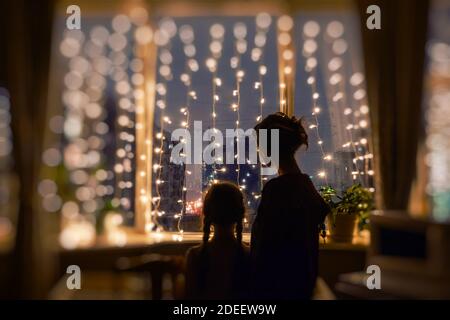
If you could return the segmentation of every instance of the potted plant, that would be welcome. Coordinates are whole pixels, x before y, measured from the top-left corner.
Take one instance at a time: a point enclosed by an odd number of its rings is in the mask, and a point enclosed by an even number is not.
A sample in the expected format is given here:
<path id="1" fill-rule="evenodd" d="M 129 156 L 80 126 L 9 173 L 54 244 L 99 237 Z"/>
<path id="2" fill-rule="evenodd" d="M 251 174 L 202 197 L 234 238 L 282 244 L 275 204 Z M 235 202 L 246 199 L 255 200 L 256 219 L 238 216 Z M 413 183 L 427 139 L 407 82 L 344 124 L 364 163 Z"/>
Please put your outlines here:
<path id="1" fill-rule="evenodd" d="M 372 193 L 361 186 L 362 185 L 357 184 L 346 189 L 341 196 L 338 195 L 335 189 L 329 186 L 320 188 L 320 192 L 325 201 L 328 203 L 331 209 L 331 213 L 327 218 L 327 224 L 330 232 L 330 236 L 333 241 L 340 242 L 351 242 L 357 225 L 357 223 L 360 230 L 365 228 L 367 224 L 370 211 L 373 209 L 373 198 Z"/>

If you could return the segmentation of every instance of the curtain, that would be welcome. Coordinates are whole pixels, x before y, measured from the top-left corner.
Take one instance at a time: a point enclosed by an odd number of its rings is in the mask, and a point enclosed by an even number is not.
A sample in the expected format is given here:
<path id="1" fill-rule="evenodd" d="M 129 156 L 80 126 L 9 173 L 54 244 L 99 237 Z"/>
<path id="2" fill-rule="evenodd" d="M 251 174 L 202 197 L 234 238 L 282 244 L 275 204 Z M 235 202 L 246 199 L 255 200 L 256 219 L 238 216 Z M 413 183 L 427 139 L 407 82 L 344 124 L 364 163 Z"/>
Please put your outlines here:
<path id="1" fill-rule="evenodd" d="M 428 1 L 390 0 L 357 0 L 358 8 L 360 14 L 369 106 L 371 111 L 372 140 L 376 173 L 377 199 L 379 209 L 407 210 L 410 191 L 416 170 L 416 157 L 418 142 L 423 133 L 421 105 L 422 97 L 423 76 L 428 9 Z M 369 16 L 366 12 L 368 5 L 378 5 L 381 10 L 381 30 L 369 30 L 366 26 L 366 21 Z"/>
<path id="2" fill-rule="evenodd" d="M 46 272 L 45 256 L 38 212 L 34 206 L 33 199 L 36 193 L 37 173 L 41 162 L 40 158 L 42 137 L 46 108 L 51 35 L 54 1 L 50 0 L 40 1 L 32 1 L 18 0 L 16 1 L 2 1 L 0 12 L 0 19 L 7 28 L 2 30 L 0 41 L 5 44 L 1 50 L 5 50 L 4 57 L 0 62 L 4 74 L 5 84 L 11 95 L 11 125 L 13 133 L 13 148 L 15 171 L 19 174 L 20 188 L 20 202 L 18 215 L 16 244 L 13 257 L 14 269 L 10 279 L 14 285 L 11 289 L 10 298 L 45 298 L 44 293 L 48 289 L 44 283 Z"/>

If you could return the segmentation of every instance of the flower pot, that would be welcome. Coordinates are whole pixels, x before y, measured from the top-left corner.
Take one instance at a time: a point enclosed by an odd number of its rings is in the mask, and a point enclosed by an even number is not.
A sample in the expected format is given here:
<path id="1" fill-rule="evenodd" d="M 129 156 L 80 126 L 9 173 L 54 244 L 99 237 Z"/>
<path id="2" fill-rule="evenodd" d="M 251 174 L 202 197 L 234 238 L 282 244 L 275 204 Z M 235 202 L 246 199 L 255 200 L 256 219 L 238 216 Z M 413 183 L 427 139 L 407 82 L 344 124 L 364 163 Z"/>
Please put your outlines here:
<path id="1" fill-rule="evenodd" d="M 357 215 L 351 214 L 336 214 L 333 219 L 332 215 L 327 216 L 327 225 L 330 232 L 330 238 L 335 242 L 352 242 L 355 232 L 357 224 Z"/>

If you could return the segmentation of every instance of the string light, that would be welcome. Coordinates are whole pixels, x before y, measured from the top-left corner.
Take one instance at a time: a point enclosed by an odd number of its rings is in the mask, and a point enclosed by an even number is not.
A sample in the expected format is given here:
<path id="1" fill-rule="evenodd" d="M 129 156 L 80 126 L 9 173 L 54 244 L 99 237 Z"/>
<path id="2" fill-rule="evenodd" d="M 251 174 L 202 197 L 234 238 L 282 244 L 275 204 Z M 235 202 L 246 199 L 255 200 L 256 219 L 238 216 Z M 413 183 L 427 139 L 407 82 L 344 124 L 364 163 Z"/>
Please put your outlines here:
<path id="1" fill-rule="evenodd" d="M 290 114 L 288 107 L 293 108 L 293 106 L 288 106 L 288 100 L 289 95 L 288 91 L 294 88 L 290 85 L 294 76 L 293 72 L 295 69 L 294 60 L 293 58 L 294 54 L 292 42 L 292 32 L 294 23 L 293 18 L 288 15 L 281 15 L 277 21 L 277 36 L 279 60 L 279 70 L 280 86 L 279 95 L 280 107 L 283 112 Z"/>
<path id="2" fill-rule="evenodd" d="M 303 32 L 305 39 L 303 46 L 303 54 L 305 58 L 305 70 L 307 73 L 307 84 L 311 87 L 312 107 L 312 115 L 314 119 L 314 123 L 309 126 L 310 129 L 315 131 L 319 148 L 322 158 L 321 162 L 322 166 L 321 170 L 317 174 L 318 177 L 324 179 L 326 185 L 328 185 L 328 179 L 325 167 L 325 161 L 331 161 L 333 157 L 325 152 L 322 139 L 320 133 L 320 126 L 318 114 L 319 114 L 321 109 L 318 104 L 319 94 L 317 91 L 316 81 L 317 73 L 315 64 L 308 63 L 308 61 L 315 61 L 314 55 L 318 47 L 316 40 L 316 38 L 320 33 L 320 25 L 315 21 L 312 20 L 305 23 L 303 27 Z M 314 50 L 310 49 L 314 47 Z"/>
<path id="3" fill-rule="evenodd" d="M 196 52 L 194 43 L 195 35 L 192 26 L 188 25 L 184 25 L 180 27 L 180 34 L 179 32 L 180 39 L 183 43 L 185 50 L 185 70 L 181 78 L 182 81 L 186 89 L 186 101 L 184 107 L 180 108 L 180 112 L 185 116 L 185 120 L 182 122 L 182 126 L 189 130 L 190 124 L 190 114 L 191 102 L 196 96 L 192 89 L 192 73 L 198 71 L 198 64 L 195 58 L 195 52 Z M 181 198 L 177 202 L 181 204 L 181 209 L 179 214 L 174 217 L 178 219 L 177 228 L 181 238 L 183 233 L 182 224 L 183 218 L 186 213 L 186 201 L 187 189 L 186 176 L 192 174 L 187 169 L 187 164 L 184 164 L 184 169 L 183 178 L 181 184 Z M 216 78 L 216 86 L 221 84 Z M 185 143 L 185 141 L 180 141 L 180 143 Z"/>
<path id="4" fill-rule="evenodd" d="M 218 70 L 218 64 L 222 55 L 222 51 L 225 32 L 225 29 L 222 24 L 217 23 L 210 26 L 210 35 L 211 39 L 209 48 L 211 56 L 206 60 L 206 65 L 212 76 L 211 80 L 212 82 L 212 109 L 211 114 L 212 128 L 215 132 L 216 128 L 217 109 L 216 111 L 217 102 L 221 99 L 220 98 L 216 90 L 222 85 L 222 80 L 217 76 Z M 216 164 L 222 160 L 218 156 L 214 155 L 214 162 L 212 166 L 212 174 L 209 181 L 209 184 L 215 183 L 217 181 L 216 176 L 217 171 Z"/>
<path id="5" fill-rule="evenodd" d="M 272 22 L 272 17 L 268 13 L 262 12 L 257 15 L 255 19 L 256 28 L 255 41 L 254 40 L 255 47 L 252 51 L 252 60 L 258 63 L 258 81 L 254 83 L 254 88 L 259 91 L 259 114 L 256 119 L 256 123 L 262 121 L 264 115 L 263 112 L 263 108 L 265 103 L 264 90 L 264 77 L 267 71 L 267 67 L 264 64 L 264 53 L 268 31 Z M 263 187 L 263 182 L 261 172 L 261 164 L 259 164 L 259 175 L 260 193 Z"/>
<path id="6" fill-rule="evenodd" d="M 233 31 L 235 39 L 234 57 L 231 60 L 231 67 L 235 69 L 235 91 L 234 89 L 236 100 L 232 106 L 232 110 L 236 112 L 236 120 L 235 124 L 236 132 L 238 132 L 240 125 L 240 102 L 241 96 L 240 92 L 241 84 L 246 73 L 241 69 L 241 56 L 246 52 L 247 48 L 247 43 L 246 38 L 247 32 L 247 28 L 245 24 L 241 22 L 239 22 L 234 25 Z M 239 139 L 237 136 L 236 141 L 238 143 L 237 152 L 235 156 L 237 160 L 237 184 L 241 189 L 245 189 L 245 185 L 240 180 L 240 174 L 241 168 L 239 156 L 240 149 L 239 146 Z"/>
<path id="7" fill-rule="evenodd" d="M 165 146 L 165 127 L 171 124 L 172 122 L 166 114 L 167 104 L 167 85 L 173 78 L 171 70 L 171 65 L 174 60 L 170 51 L 172 38 L 177 34 L 177 27 L 174 21 L 169 18 L 164 18 L 159 21 L 159 28 L 156 33 L 157 39 L 154 40 L 159 47 L 159 59 L 161 63 L 159 70 L 160 75 L 162 78 L 161 82 L 157 84 L 158 101 L 161 101 L 160 104 L 156 103 L 160 110 L 159 133 L 157 133 L 156 137 L 159 141 L 159 146 L 154 149 L 154 153 L 157 155 L 158 163 L 152 168 L 156 171 L 155 182 L 155 192 L 156 196 L 152 196 L 153 209 L 151 213 L 151 222 L 150 226 L 158 231 L 161 229 L 157 218 L 165 214 L 165 211 L 161 210 L 161 200 L 162 202 L 161 185 L 165 182 L 162 178 L 163 171 L 165 167 L 163 165 L 163 158 L 166 151 L 164 148 Z"/>
<path id="8" fill-rule="evenodd" d="M 130 63 L 127 57 L 121 57 L 121 63 L 116 65 L 116 73 L 123 75 L 114 79 L 116 91 L 118 96 L 119 104 L 117 111 L 117 122 L 119 125 L 119 132 L 116 132 L 116 163 L 121 163 L 124 169 L 116 173 L 116 179 L 115 198 L 119 199 L 120 207 L 126 212 L 130 212 L 131 204 L 129 197 L 123 195 L 130 194 L 127 190 L 134 186 L 131 165 L 131 161 L 134 157 L 133 149 L 132 145 L 135 141 L 134 126 L 134 108 L 132 108 L 133 102 L 140 98 L 140 88 L 143 82 L 142 70 L 140 69 L 141 61 L 133 55 Z M 132 27 L 130 19 L 125 15 L 119 14 L 112 21 L 113 29 L 118 33 L 123 35 L 128 39 L 128 33 L 132 31 Z M 131 79 L 128 75 L 130 71 L 132 74 Z M 145 174 L 141 175 L 141 177 L 145 177 Z"/>
<path id="9" fill-rule="evenodd" d="M 62 54 L 69 59 L 69 69 L 64 78 L 65 89 L 63 93 L 63 98 L 65 119 L 61 117 L 61 130 L 51 130 L 56 133 L 64 133 L 67 142 L 62 151 L 66 160 L 64 164 L 69 175 L 71 183 L 75 186 L 73 199 L 64 203 L 58 195 L 58 208 L 61 207 L 65 228 L 61 234 L 60 241 L 66 248 L 91 244 L 95 236 L 95 229 L 88 226 L 95 222 L 93 217 L 104 205 L 104 199 L 112 195 L 111 204 L 115 209 L 121 208 L 127 213 L 130 208 L 130 200 L 123 196 L 124 191 L 133 187 L 131 161 L 134 157 L 133 146 L 135 142 L 135 135 L 130 129 L 134 126 L 132 102 L 140 93 L 133 89 L 132 83 L 137 85 L 143 80 L 138 71 L 132 70 L 133 76 L 131 82 L 126 69 L 127 64 L 131 70 L 134 65 L 123 51 L 128 45 L 127 34 L 134 29 L 127 15 L 118 14 L 111 21 L 112 31 L 103 26 L 95 26 L 90 29 L 89 37 L 79 30 L 66 30 L 60 48 Z M 102 169 L 96 169 L 104 160 L 105 135 L 109 133 L 109 125 L 102 120 L 106 112 L 103 106 L 105 102 L 104 94 L 108 79 L 115 82 L 115 90 L 119 101 L 116 120 L 119 128 L 116 132 L 116 146 L 114 171 L 106 171 Z M 59 152 L 55 149 L 48 149 L 44 154 L 49 159 L 57 159 Z M 109 184 L 114 177 L 115 171 L 115 188 Z M 82 233 L 86 234 L 83 241 L 79 239 Z M 110 73 L 111 65 L 115 65 L 114 72 Z M 55 160 L 45 161 L 49 164 L 54 164 Z M 49 125 L 55 129 L 55 121 Z M 51 208 L 45 204 L 46 209 Z M 75 230 L 78 234 L 76 239 Z M 45 203 L 49 203 L 46 198 Z"/>
<path id="10" fill-rule="evenodd" d="M 344 149 L 350 147 L 355 155 L 352 162 L 353 166 L 352 178 L 359 181 L 363 186 L 370 187 L 369 175 L 368 172 L 374 173 L 371 167 L 370 159 L 366 159 L 365 154 L 369 154 L 369 147 L 363 131 L 368 127 L 368 108 L 365 100 L 366 96 L 363 86 L 364 82 L 364 75 L 360 72 L 355 72 L 348 77 L 350 87 L 353 91 L 352 97 L 353 103 L 349 102 L 346 94 L 347 90 L 346 82 L 342 81 L 342 74 L 347 73 L 342 62 L 345 54 L 351 55 L 347 48 L 345 39 L 342 38 L 345 32 L 345 26 L 339 21 L 331 21 L 327 27 L 327 36 L 332 39 L 329 52 L 333 53 L 328 62 L 329 84 L 335 89 L 331 99 L 332 103 L 336 104 L 336 109 L 343 109 L 345 132 L 349 140 L 343 145 Z M 354 60 L 350 56 L 349 59 L 352 63 L 352 70 L 356 69 Z M 355 138 L 355 134 L 359 134 L 360 138 Z M 363 109 L 363 113 L 358 109 Z"/>

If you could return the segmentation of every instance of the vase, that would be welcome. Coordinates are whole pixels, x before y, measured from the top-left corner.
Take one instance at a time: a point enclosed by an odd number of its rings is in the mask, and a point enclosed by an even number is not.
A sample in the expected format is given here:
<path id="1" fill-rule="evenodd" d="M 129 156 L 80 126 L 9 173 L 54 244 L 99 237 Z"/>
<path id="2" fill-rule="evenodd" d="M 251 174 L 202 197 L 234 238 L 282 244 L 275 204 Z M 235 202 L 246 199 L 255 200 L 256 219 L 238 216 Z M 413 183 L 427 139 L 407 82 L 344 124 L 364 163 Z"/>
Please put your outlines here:
<path id="1" fill-rule="evenodd" d="M 355 232 L 357 224 L 357 215 L 351 214 L 336 214 L 333 219 L 332 215 L 327 216 L 327 226 L 329 230 L 331 240 L 335 242 L 343 242 L 345 243 L 352 242 Z"/>

